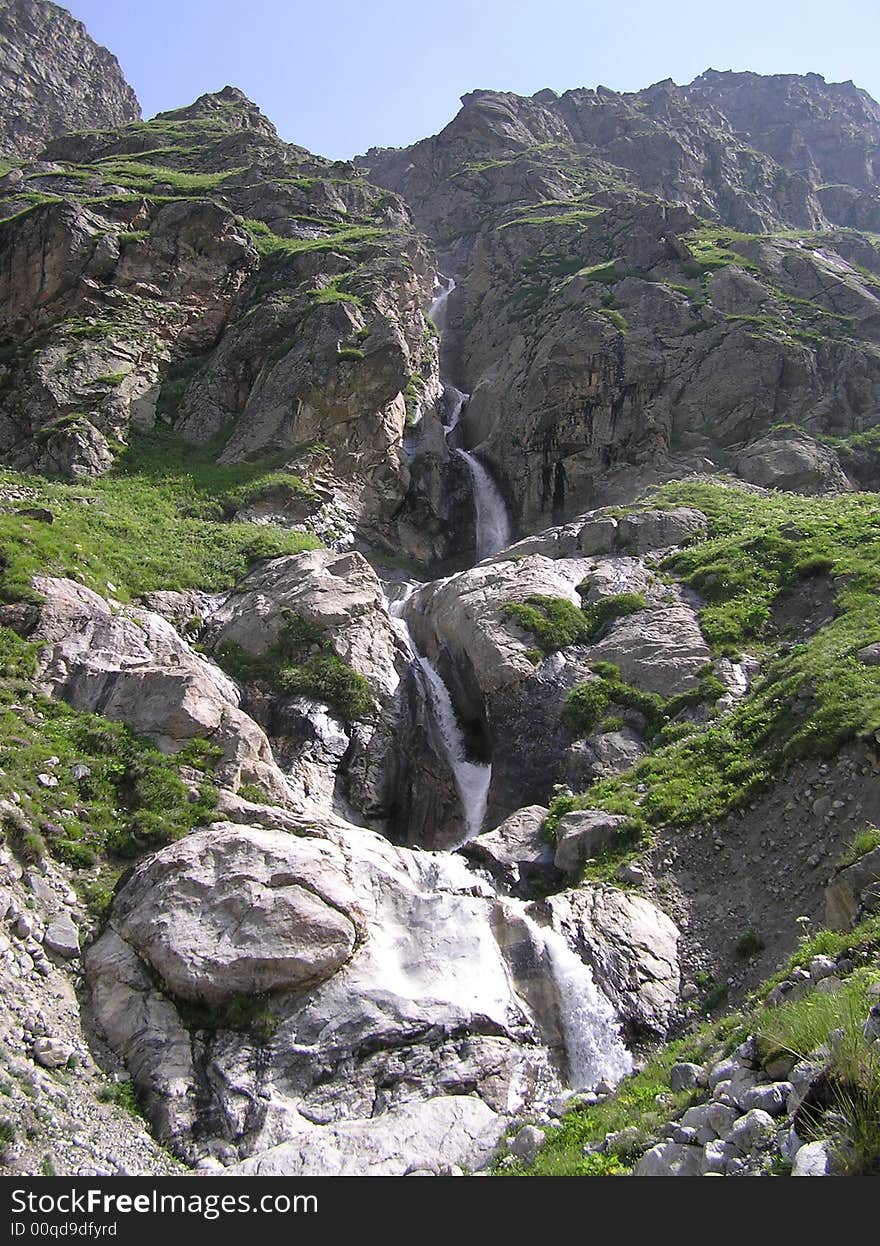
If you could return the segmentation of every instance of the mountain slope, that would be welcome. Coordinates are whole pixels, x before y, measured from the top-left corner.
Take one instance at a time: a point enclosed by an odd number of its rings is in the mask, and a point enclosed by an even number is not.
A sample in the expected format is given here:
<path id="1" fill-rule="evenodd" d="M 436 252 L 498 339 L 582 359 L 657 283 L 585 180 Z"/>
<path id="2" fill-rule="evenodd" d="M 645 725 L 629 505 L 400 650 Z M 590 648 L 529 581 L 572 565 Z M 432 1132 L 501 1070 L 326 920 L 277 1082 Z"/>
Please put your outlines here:
<path id="1" fill-rule="evenodd" d="M 73 18 L 67 10 L 45 0 L 2 0 L 0 7 L 0 155 L 13 158 L 33 158 L 53 137 L 86 127 L 114 127 L 140 118 L 140 108 L 134 93 L 125 80 L 114 55 L 91 39 L 82 23 Z"/>

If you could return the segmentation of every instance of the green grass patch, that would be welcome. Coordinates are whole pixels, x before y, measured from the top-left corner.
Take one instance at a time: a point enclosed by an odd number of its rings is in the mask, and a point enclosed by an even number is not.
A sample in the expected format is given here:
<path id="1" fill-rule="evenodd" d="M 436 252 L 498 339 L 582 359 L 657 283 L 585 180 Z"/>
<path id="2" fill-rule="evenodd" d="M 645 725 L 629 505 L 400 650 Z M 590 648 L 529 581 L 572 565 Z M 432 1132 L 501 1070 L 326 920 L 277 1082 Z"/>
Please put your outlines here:
<path id="1" fill-rule="evenodd" d="M 509 602 L 500 608 L 502 617 L 510 619 L 537 638 L 544 654 L 549 654 L 575 644 L 588 644 L 596 638 L 607 624 L 618 618 L 646 608 L 644 595 L 628 593 L 612 595 L 579 607 L 566 599 L 539 595 L 529 595 L 525 603 Z"/>
<path id="2" fill-rule="evenodd" d="M 125 861 L 177 839 L 211 818 L 217 794 L 211 776 L 222 751 L 205 741 L 195 740 L 173 757 L 161 753 L 152 742 L 137 736 L 123 724 L 77 711 L 62 702 L 32 694 L 26 681 L 34 669 L 35 646 L 4 627 L 0 629 L 0 794 L 18 808 L 20 816 L 4 818 L 3 833 L 16 850 L 31 858 L 46 852 L 78 869 L 87 869 L 102 861 Z M 184 763 L 200 772 L 199 798 L 193 801 L 177 770 Z M 45 786 L 39 775 L 57 780 L 53 786 Z"/>
<path id="3" fill-rule="evenodd" d="M 765 663 L 748 696 L 724 716 L 679 739 L 654 738 L 661 745 L 627 773 L 594 784 L 586 794 L 553 801 L 554 817 L 571 808 L 595 807 L 626 815 L 646 833 L 659 825 L 682 826 L 715 819 L 748 801 L 798 758 L 832 756 L 851 738 L 872 738 L 880 728 L 880 669 L 858 662 L 857 650 L 880 639 L 876 602 L 880 587 L 880 532 L 875 495 L 809 498 L 790 494 L 765 496 L 722 485 L 674 484 L 658 490 L 657 501 L 700 508 L 709 517 L 709 536 L 670 558 L 664 568 L 709 599 L 700 616 L 704 633 L 719 653 L 755 646 L 764 655 Z M 774 604 L 801 588 L 815 571 L 830 575 L 839 614 L 809 638 L 777 645 L 771 627 Z M 569 710 L 580 729 L 606 715 L 619 692 L 600 681 L 590 681 Z"/>
<path id="4" fill-rule="evenodd" d="M 278 641 L 261 655 L 250 655 L 240 646 L 231 642 L 224 643 L 217 650 L 216 659 L 221 666 L 242 682 L 254 683 L 280 695 L 309 697 L 331 706 L 348 722 L 369 718 L 376 706 L 368 680 L 336 655 L 327 636 L 322 630 L 293 611 L 288 611 Z"/>
<path id="5" fill-rule="evenodd" d="M 313 535 L 259 525 L 221 522 L 224 514 L 279 483 L 278 462 L 224 466 L 216 463 L 213 450 L 186 445 L 165 428 L 135 440 L 113 471 L 84 487 L 1 470 L 0 485 L 27 487 L 37 493 L 28 503 L 52 511 L 55 523 L 45 524 L 14 513 L 0 514 L 0 599 L 8 602 L 33 597 L 31 578 L 37 574 L 75 577 L 102 594 L 112 582 L 114 596 L 123 601 L 153 590 L 197 588 L 216 590 L 230 587 L 259 559 L 303 552 L 321 544 Z M 306 489 L 294 474 L 282 473 L 285 485 Z"/>

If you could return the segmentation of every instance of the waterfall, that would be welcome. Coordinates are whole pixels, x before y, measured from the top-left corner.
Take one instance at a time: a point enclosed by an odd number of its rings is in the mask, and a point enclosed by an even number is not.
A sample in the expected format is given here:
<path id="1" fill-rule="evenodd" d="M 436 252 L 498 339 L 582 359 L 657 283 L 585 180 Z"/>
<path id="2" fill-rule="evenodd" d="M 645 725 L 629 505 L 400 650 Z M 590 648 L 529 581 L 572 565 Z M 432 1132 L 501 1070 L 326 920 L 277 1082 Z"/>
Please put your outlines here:
<path id="1" fill-rule="evenodd" d="M 414 590 L 414 585 L 407 584 L 395 601 L 389 604 L 389 613 L 399 624 L 402 636 L 413 659 L 424 678 L 424 686 L 428 701 L 458 792 L 465 821 L 466 833 L 465 842 L 481 832 L 486 811 L 491 775 L 491 764 L 470 762 L 467 757 L 464 735 L 457 719 L 448 688 L 437 670 L 428 658 L 418 652 L 411 631 L 403 616 L 406 605 Z"/>
<path id="2" fill-rule="evenodd" d="M 474 455 L 467 451 L 460 449 L 456 452 L 465 460 L 471 475 L 476 513 L 476 544 L 477 562 L 482 560 L 507 547 L 511 540 L 511 529 L 506 507 L 497 485 L 488 471 Z"/>
<path id="3" fill-rule="evenodd" d="M 568 1083 L 573 1090 L 592 1089 L 602 1080 L 613 1086 L 633 1071 L 633 1061 L 620 1036 L 620 1024 L 614 1008 L 606 996 L 596 986 L 590 969 L 571 949 L 562 935 L 553 929 L 534 927 L 543 947 L 555 985 L 568 1065 Z"/>
<path id="4" fill-rule="evenodd" d="M 453 277 L 448 278 L 438 273 L 435 278 L 435 295 L 429 309 L 428 315 L 437 330 L 441 335 L 446 325 L 447 305 L 448 299 L 455 288 L 455 281 Z"/>
<path id="5" fill-rule="evenodd" d="M 465 818 L 466 834 L 465 842 L 480 833 L 485 816 L 491 779 L 491 765 L 472 762 L 467 759 L 464 737 L 457 719 L 448 689 L 437 670 L 425 656 L 416 658 L 430 690 L 430 703 L 456 784 Z"/>

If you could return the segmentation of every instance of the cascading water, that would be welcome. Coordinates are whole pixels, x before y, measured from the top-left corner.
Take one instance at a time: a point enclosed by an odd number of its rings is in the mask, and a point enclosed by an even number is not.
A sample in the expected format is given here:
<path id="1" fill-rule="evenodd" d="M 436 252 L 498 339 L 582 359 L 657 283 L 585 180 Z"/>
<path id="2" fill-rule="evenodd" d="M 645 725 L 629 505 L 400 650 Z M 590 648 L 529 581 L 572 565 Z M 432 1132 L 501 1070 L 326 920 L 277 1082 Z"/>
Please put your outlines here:
<path id="1" fill-rule="evenodd" d="M 633 1061 L 620 1036 L 620 1024 L 612 1004 L 595 983 L 590 969 L 572 950 L 560 932 L 536 924 L 519 901 L 507 901 L 517 907 L 553 985 L 567 1061 L 567 1082 L 574 1091 L 591 1088 L 603 1081 L 613 1085 L 632 1072 Z M 415 587 L 407 584 L 389 607 L 418 671 L 460 797 L 468 839 L 480 834 L 485 816 L 492 766 L 468 761 L 465 741 L 447 686 L 429 659 L 418 652 L 403 614 Z M 476 517 L 476 550 L 478 562 L 506 547 L 511 541 L 511 525 L 501 493 L 488 470 L 471 452 L 457 449 L 471 476 Z M 444 429 L 447 436 L 455 429 L 469 395 L 444 382 L 443 397 Z M 455 287 L 454 279 L 437 276 L 435 297 L 429 315 L 440 333 L 445 328 L 448 299 Z"/>
<path id="2" fill-rule="evenodd" d="M 596 985 L 589 967 L 573 952 L 561 934 L 549 928 L 536 928 L 555 984 L 567 1057 L 569 1086 L 574 1090 L 591 1089 L 601 1081 L 614 1085 L 633 1071 L 633 1061 L 620 1036 L 620 1024 L 612 1004 Z"/>
<path id="3" fill-rule="evenodd" d="M 460 449 L 456 452 L 465 460 L 471 476 L 476 515 L 476 545 L 477 561 L 481 561 L 509 545 L 511 541 L 511 528 L 505 503 L 495 482 L 483 464 L 470 452 Z"/>
<path id="4" fill-rule="evenodd" d="M 441 676 L 428 658 L 418 652 L 409 628 L 403 616 L 406 604 L 413 591 L 413 586 L 409 584 L 396 601 L 390 604 L 389 613 L 398 621 L 403 638 L 415 663 L 423 675 L 423 686 L 460 797 L 466 830 L 464 842 L 480 833 L 485 815 L 491 778 L 491 765 L 472 762 L 467 757 L 464 736 L 455 713 L 450 694 Z"/>

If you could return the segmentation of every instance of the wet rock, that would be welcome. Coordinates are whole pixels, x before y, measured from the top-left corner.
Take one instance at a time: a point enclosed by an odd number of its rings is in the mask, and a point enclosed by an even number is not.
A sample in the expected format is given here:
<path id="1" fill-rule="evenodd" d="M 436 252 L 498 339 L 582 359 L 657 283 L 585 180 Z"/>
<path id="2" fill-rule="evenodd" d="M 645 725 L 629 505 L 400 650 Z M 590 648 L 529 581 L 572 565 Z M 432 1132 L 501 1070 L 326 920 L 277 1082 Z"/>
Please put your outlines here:
<path id="1" fill-rule="evenodd" d="M 680 980 L 678 956 L 679 931 L 669 917 L 641 895 L 603 886 L 587 886 L 558 893 L 546 902 L 554 926 L 562 931 L 592 970 L 597 983 L 615 1004 L 630 1030 L 635 1033 L 664 1034 L 677 999 Z"/>

